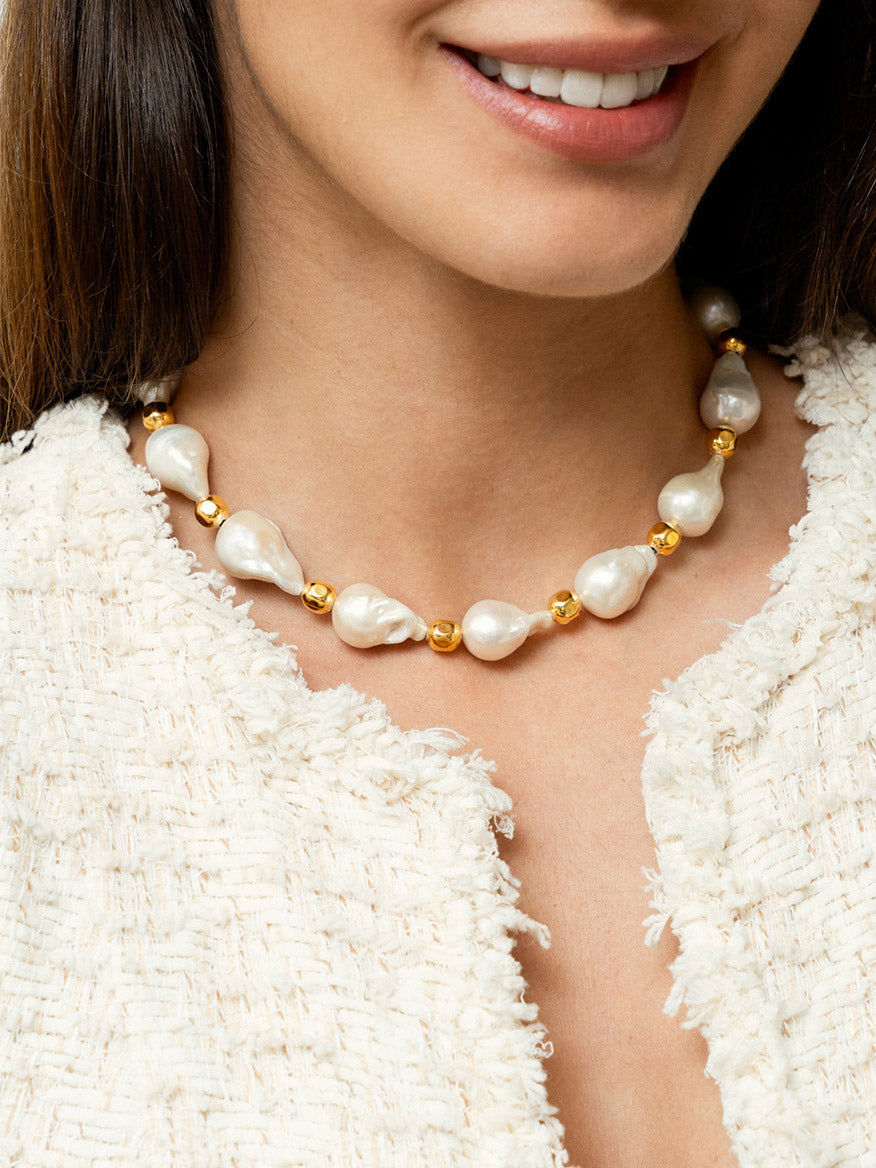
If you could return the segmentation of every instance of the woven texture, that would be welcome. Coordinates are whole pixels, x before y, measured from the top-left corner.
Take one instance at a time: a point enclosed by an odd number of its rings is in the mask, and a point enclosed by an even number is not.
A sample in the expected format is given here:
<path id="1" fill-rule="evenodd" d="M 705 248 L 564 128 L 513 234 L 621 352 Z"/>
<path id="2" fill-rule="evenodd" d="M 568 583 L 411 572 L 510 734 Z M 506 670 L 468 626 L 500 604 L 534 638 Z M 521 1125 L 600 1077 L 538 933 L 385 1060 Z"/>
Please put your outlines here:
<path id="1" fill-rule="evenodd" d="M 56 405 L 0 449 L 0 1164 L 29 1168 L 562 1168 L 570 1162 L 544 1084 L 548 1043 L 511 948 L 521 930 L 549 945 L 548 931 L 517 908 L 519 882 L 498 855 L 495 831 L 511 834 L 511 799 L 491 777 L 495 767 L 450 730 L 399 731 L 381 703 L 347 687 L 311 692 L 289 649 L 255 626 L 222 575 L 203 571 L 173 537 L 159 485 L 128 457 L 125 425 L 97 394 Z M 837 360 L 810 337 L 798 346 L 788 373 L 805 375 L 797 410 L 820 427 L 807 446 L 811 504 L 774 576 L 777 590 L 765 609 L 653 699 L 642 789 L 658 857 L 642 941 L 653 944 L 668 924 L 681 941 L 667 1013 L 686 1003 L 690 1024 L 702 1027 L 739 1168 L 876 1166 L 876 760 L 876 342 L 849 322 Z"/>
<path id="2" fill-rule="evenodd" d="M 808 510 L 792 531 L 789 553 L 771 572 L 776 591 L 762 611 L 732 633 L 718 654 L 702 658 L 652 701 L 642 787 L 661 872 L 650 874 L 653 913 L 646 941 L 654 944 L 668 920 L 679 938 L 681 952 L 671 967 L 675 983 L 663 1011 L 673 1016 L 684 1001 L 688 1026 L 700 1028 L 710 1044 L 707 1070 L 720 1084 L 727 1128 L 741 1168 L 874 1168 L 876 1161 L 876 778 L 876 339 L 850 325 L 836 359 L 812 337 L 803 342 L 785 372 L 805 379 L 796 403 L 799 415 L 819 428 L 807 442 Z"/>

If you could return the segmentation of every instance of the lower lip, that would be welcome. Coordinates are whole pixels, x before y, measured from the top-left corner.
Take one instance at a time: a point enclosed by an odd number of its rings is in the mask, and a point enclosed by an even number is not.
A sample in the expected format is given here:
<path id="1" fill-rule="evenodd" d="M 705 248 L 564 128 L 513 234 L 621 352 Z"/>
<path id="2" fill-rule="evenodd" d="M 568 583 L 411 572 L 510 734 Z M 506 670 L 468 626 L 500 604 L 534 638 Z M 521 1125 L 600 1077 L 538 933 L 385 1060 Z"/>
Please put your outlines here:
<path id="1" fill-rule="evenodd" d="M 587 109 L 539 99 L 488 79 L 457 52 L 441 44 L 440 49 L 454 69 L 464 87 L 479 105 L 499 121 L 551 153 L 580 162 L 620 162 L 642 157 L 671 139 L 684 117 L 698 60 L 672 67 L 660 92 L 653 97 L 619 109 Z"/>

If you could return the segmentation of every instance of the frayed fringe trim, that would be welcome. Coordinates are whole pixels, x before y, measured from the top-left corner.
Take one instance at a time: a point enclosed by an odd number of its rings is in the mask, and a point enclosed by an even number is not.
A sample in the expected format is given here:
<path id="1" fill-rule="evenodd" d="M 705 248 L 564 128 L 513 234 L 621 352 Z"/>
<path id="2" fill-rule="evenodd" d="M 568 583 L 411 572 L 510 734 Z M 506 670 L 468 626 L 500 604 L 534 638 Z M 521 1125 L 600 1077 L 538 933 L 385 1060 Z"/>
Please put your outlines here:
<path id="1" fill-rule="evenodd" d="M 201 568 L 194 553 L 180 547 L 169 524 L 170 509 L 160 484 L 128 456 L 129 437 L 123 421 L 101 396 L 93 393 L 46 410 L 36 428 L 36 440 L 69 449 L 70 471 L 89 463 L 89 444 L 100 472 L 99 482 L 77 486 L 79 517 L 89 521 L 111 512 L 115 532 L 128 525 L 112 553 L 130 561 L 131 598 L 141 599 L 142 582 L 158 579 L 179 598 L 180 608 L 195 607 L 209 636 L 210 675 L 226 700 L 229 717 L 241 719 L 253 764 L 270 773 L 278 757 L 293 763 L 303 750 L 325 784 L 340 783 L 352 795 L 389 811 L 402 800 L 438 801 L 449 817 L 448 830 L 473 848 L 471 864 L 490 879 L 489 887 L 478 886 L 476 907 L 484 956 L 503 964 L 495 992 L 489 999 L 489 1021 L 471 1035 L 493 1053 L 491 1062 L 479 1065 L 477 1087 L 491 1098 L 487 1111 L 496 1118 L 489 1131 L 470 1131 L 471 1157 L 486 1168 L 568 1168 L 568 1153 L 562 1148 L 563 1129 L 546 1097 L 544 1061 L 553 1051 L 535 1004 L 525 1001 L 526 984 L 512 950 L 517 936 L 529 934 L 544 948 L 550 947 L 550 930 L 518 908 L 520 882 L 499 854 L 495 832 L 513 837 L 512 798 L 490 779 L 497 766 L 477 749 L 458 754 L 468 739 L 445 726 L 404 732 L 389 718 L 384 703 L 347 685 L 316 692 L 309 689 L 299 667 L 295 647 L 275 644 L 276 635 L 261 630 L 249 616 L 250 602 L 235 604 L 236 590 L 222 573 Z M 119 491 L 107 499 L 105 476 L 109 474 Z M 349 765 L 336 765 L 341 755 Z"/>
<path id="2" fill-rule="evenodd" d="M 649 738 L 642 775 L 647 818 L 656 844 L 658 868 L 642 868 L 651 911 L 643 922 L 646 946 L 655 946 L 669 923 L 678 939 L 680 952 L 670 967 L 674 982 L 663 1009 L 671 1017 L 684 1005 L 688 1014 L 681 1027 L 700 1029 L 710 1047 L 706 1071 L 720 1086 L 726 1124 L 740 1168 L 772 1168 L 779 1164 L 805 1168 L 826 1168 L 845 1162 L 826 1117 L 801 1113 L 795 1102 L 794 1068 L 789 1065 L 781 1008 L 767 1000 L 761 970 L 736 923 L 741 896 L 729 885 L 721 857 L 729 832 L 728 814 L 715 775 L 716 752 L 724 745 L 745 743 L 766 726 L 768 698 L 796 672 L 815 660 L 828 638 L 849 633 L 876 607 L 876 339 L 861 322 L 850 321 L 834 352 L 812 335 L 776 354 L 792 358 L 785 373 L 805 378 L 795 403 L 798 415 L 821 428 L 807 442 L 806 467 L 809 477 L 809 511 L 791 531 L 790 551 L 771 573 L 777 589 L 761 611 L 732 632 L 718 651 L 700 660 L 653 697 L 644 732 Z"/>

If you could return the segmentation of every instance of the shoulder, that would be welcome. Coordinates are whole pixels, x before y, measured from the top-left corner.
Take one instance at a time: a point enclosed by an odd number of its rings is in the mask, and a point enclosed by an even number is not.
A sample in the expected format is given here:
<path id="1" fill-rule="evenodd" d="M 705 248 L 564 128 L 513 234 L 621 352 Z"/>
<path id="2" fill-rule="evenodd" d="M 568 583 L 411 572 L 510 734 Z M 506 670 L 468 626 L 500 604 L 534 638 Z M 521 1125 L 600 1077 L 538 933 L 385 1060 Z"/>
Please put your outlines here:
<path id="1" fill-rule="evenodd" d="M 42 509 L 50 506 L 55 500 L 54 491 L 59 484 L 95 470 L 88 458 L 95 446 L 104 436 L 104 420 L 108 410 L 108 401 L 101 395 L 92 393 L 54 404 L 42 411 L 29 426 L 14 433 L 0 445 L 0 509 L 5 519 L 38 505 Z"/>
<path id="2" fill-rule="evenodd" d="M 50 629 L 75 590 L 93 589 L 103 571 L 111 541 L 100 512 L 111 509 L 115 502 L 113 446 L 118 444 L 124 453 L 125 427 L 101 394 L 89 394 L 48 407 L 27 427 L 0 444 L 0 648 L 14 646 L 23 635 Z"/>
<path id="3" fill-rule="evenodd" d="M 120 420 L 104 395 L 97 392 L 88 392 L 54 403 L 41 411 L 29 425 L 15 432 L 0 444 L 0 476 L 7 477 L 11 467 L 13 472 L 23 456 L 34 451 L 49 451 L 75 440 L 88 440 L 104 432 L 114 429 L 113 423 Z"/>
<path id="4" fill-rule="evenodd" d="M 108 441 L 119 431 L 126 436 L 123 428 L 102 395 L 92 393 L 52 405 L 39 414 L 29 426 L 13 434 L 0 445 L 0 548 L 4 554 L 0 561 L 8 561 L 23 538 L 35 537 L 36 542 L 28 545 L 29 557 L 38 557 L 49 531 L 79 515 L 82 494 L 97 488 L 109 474 L 105 456 Z"/>

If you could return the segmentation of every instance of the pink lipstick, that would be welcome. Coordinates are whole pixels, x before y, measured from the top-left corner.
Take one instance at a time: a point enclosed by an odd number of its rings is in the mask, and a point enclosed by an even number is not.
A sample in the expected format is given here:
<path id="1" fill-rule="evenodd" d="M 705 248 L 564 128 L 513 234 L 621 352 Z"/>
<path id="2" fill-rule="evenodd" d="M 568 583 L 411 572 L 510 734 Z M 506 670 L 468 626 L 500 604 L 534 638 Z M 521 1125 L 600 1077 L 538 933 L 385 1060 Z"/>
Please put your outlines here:
<path id="1" fill-rule="evenodd" d="M 547 100 L 528 91 L 512 88 L 500 78 L 486 77 L 474 63 L 476 52 L 445 44 L 438 46 L 468 94 L 488 113 L 511 130 L 556 155 L 580 162 L 622 162 L 642 157 L 673 138 L 686 111 L 696 69 L 705 46 L 693 41 L 656 44 L 571 46 L 534 44 L 480 48 L 478 52 L 504 61 L 560 69 L 576 69 L 614 73 L 629 73 L 668 64 L 669 68 L 658 94 L 615 108 L 584 108 L 557 100 Z"/>

